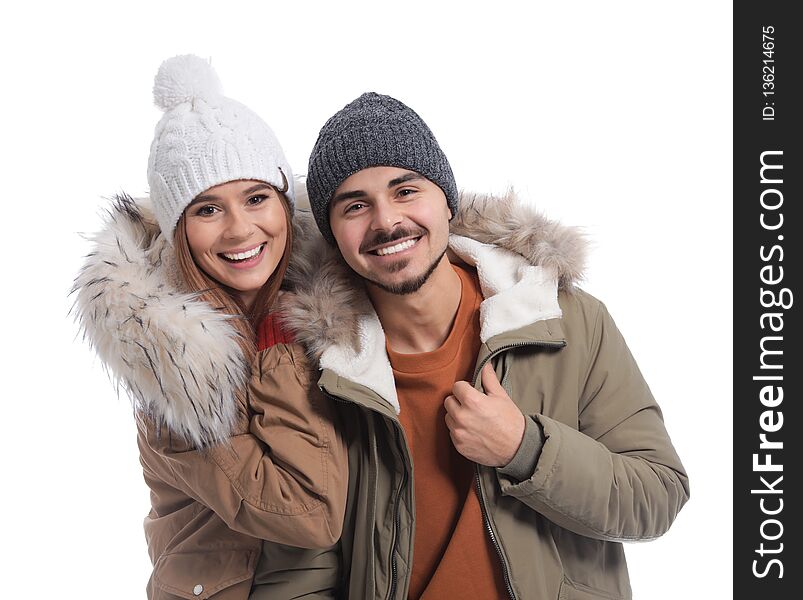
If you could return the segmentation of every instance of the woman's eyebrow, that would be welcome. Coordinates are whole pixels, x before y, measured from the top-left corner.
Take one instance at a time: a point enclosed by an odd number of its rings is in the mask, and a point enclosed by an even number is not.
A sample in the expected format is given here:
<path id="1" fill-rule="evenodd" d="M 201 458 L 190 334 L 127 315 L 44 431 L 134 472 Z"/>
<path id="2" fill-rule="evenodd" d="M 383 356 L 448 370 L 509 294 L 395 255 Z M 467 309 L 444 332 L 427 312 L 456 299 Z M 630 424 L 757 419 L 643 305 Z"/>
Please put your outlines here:
<path id="1" fill-rule="evenodd" d="M 201 202 L 214 201 L 219 200 L 219 197 L 212 194 L 204 194 L 198 196 L 192 200 L 188 206 L 189 207 Z"/>
<path id="2" fill-rule="evenodd" d="M 188 207 L 201 202 L 216 201 L 220 199 L 219 197 L 213 194 L 203 194 L 198 196 L 189 203 Z M 241 196 L 246 196 L 263 189 L 270 189 L 271 185 L 264 183 L 258 183 L 241 192 Z"/>
<path id="3" fill-rule="evenodd" d="M 266 183 L 259 183 L 250 187 L 242 192 L 241 191 L 241 195 L 249 195 L 257 191 L 265 189 L 271 189 L 270 185 Z"/>

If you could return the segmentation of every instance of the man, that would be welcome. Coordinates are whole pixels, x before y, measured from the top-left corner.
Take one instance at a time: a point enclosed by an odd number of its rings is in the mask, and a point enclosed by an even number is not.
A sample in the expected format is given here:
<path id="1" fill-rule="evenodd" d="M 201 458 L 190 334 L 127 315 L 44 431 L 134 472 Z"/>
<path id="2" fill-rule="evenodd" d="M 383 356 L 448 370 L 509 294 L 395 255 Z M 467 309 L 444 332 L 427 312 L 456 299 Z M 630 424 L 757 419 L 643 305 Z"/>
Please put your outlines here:
<path id="1" fill-rule="evenodd" d="M 688 498 L 688 479 L 665 430 L 660 411 L 604 305 L 574 285 L 582 270 L 584 243 L 574 231 L 547 221 L 511 198 L 459 198 L 452 171 L 433 134 L 416 113 L 394 98 L 370 93 L 351 102 L 324 125 L 311 156 L 307 183 L 311 208 L 320 231 L 337 252 L 308 255 L 306 266 L 291 274 L 297 293 L 288 307 L 289 322 L 321 364 L 320 388 L 339 403 L 350 444 L 350 498 L 342 541 L 350 598 L 435 599 L 450 598 L 587 599 L 632 597 L 621 541 L 653 539 L 666 531 Z"/>

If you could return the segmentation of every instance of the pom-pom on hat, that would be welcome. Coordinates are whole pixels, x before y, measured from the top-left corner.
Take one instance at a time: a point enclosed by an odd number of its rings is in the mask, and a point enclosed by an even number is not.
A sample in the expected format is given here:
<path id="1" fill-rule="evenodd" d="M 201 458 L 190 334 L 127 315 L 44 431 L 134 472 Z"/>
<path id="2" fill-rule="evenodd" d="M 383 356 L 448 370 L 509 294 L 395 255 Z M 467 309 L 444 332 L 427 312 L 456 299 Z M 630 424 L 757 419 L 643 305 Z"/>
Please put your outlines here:
<path id="1" fill-rule="evenodd" d="M 164 60 L 158 71 L 153 85 L 154 103 L 166 113 L 156 126 L 148 164 L 148 180 L 153 207 L 162 232 L 171 244 L 175 227 L 184 209 L 196 196 L 214 186 L 234 180 L 252 179 L 266 182 L 285 192 L 292 210 L 294 206 L 293 175 L 277 138 L 268 125 L 250 109 L 236 101 L 224 96 L 219 78 L 208 61 L 193 55 L 183 55 Z"/>

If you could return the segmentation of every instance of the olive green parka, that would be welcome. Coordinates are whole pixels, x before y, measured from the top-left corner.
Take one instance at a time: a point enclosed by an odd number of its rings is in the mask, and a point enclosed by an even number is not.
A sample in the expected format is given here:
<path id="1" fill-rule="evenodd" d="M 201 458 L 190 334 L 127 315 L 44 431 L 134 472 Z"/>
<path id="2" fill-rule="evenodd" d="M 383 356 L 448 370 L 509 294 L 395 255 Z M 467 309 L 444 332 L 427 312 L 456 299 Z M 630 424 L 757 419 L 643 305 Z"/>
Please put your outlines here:
<path id="1" fill-rule="evenodd" d="M 451 223 L 450 258 L 476 268 L 484 297 L 481 310 L 481 345 L 472 383 L 481 390 L 479 371 L 490 360 L 501 383 L 529 421 L 519 453 L 513 459 L 517 469 L 498 469 L 477 465 L 475 482 L 481 499 L 485 530 L 496 550 L 509 597 L 521 600 L 626 600 L 632 596 L 622 542 L 654 539 L 666 532 L 689 496 L 688 478 L 665 429 L 662 414 L 611 316 L 601 302 L 575 286 L 583 270 L 586 243 L 576 231 L 547 220 L 509 195 L 503 198 L 463 195 L 460 212 Z M 334 250 L 320 241 L 311 221 L 298 220 L 301 258 L 288 274 L 295 292 L 284 305 L 288 322 L 320 366 L 319 388 L 337 404 L 349 448 L 349 498 L 341 543 L 344 559 L 343 585 L 351 599 L 406 599 L 414 548 L 414 497 L 412 460 L 398 417 L 400 409 L 381 325 L 359 279 L 346 268 Z"/>

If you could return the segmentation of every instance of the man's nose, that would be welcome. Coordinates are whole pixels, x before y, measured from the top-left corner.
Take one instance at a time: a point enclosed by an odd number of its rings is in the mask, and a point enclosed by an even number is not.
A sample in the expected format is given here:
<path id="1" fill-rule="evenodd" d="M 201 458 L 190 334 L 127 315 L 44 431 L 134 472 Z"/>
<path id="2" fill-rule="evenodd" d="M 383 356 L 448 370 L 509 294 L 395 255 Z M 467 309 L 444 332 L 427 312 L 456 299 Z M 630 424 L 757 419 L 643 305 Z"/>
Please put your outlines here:
<path id="1" fill-rule="evenodd" d="M 401 212 L 395 204 L 391 202 L 376 202 L 371 224 L 373 230 L 389 230 L 393 229 L 402 222 L 403 218 Z"/>

